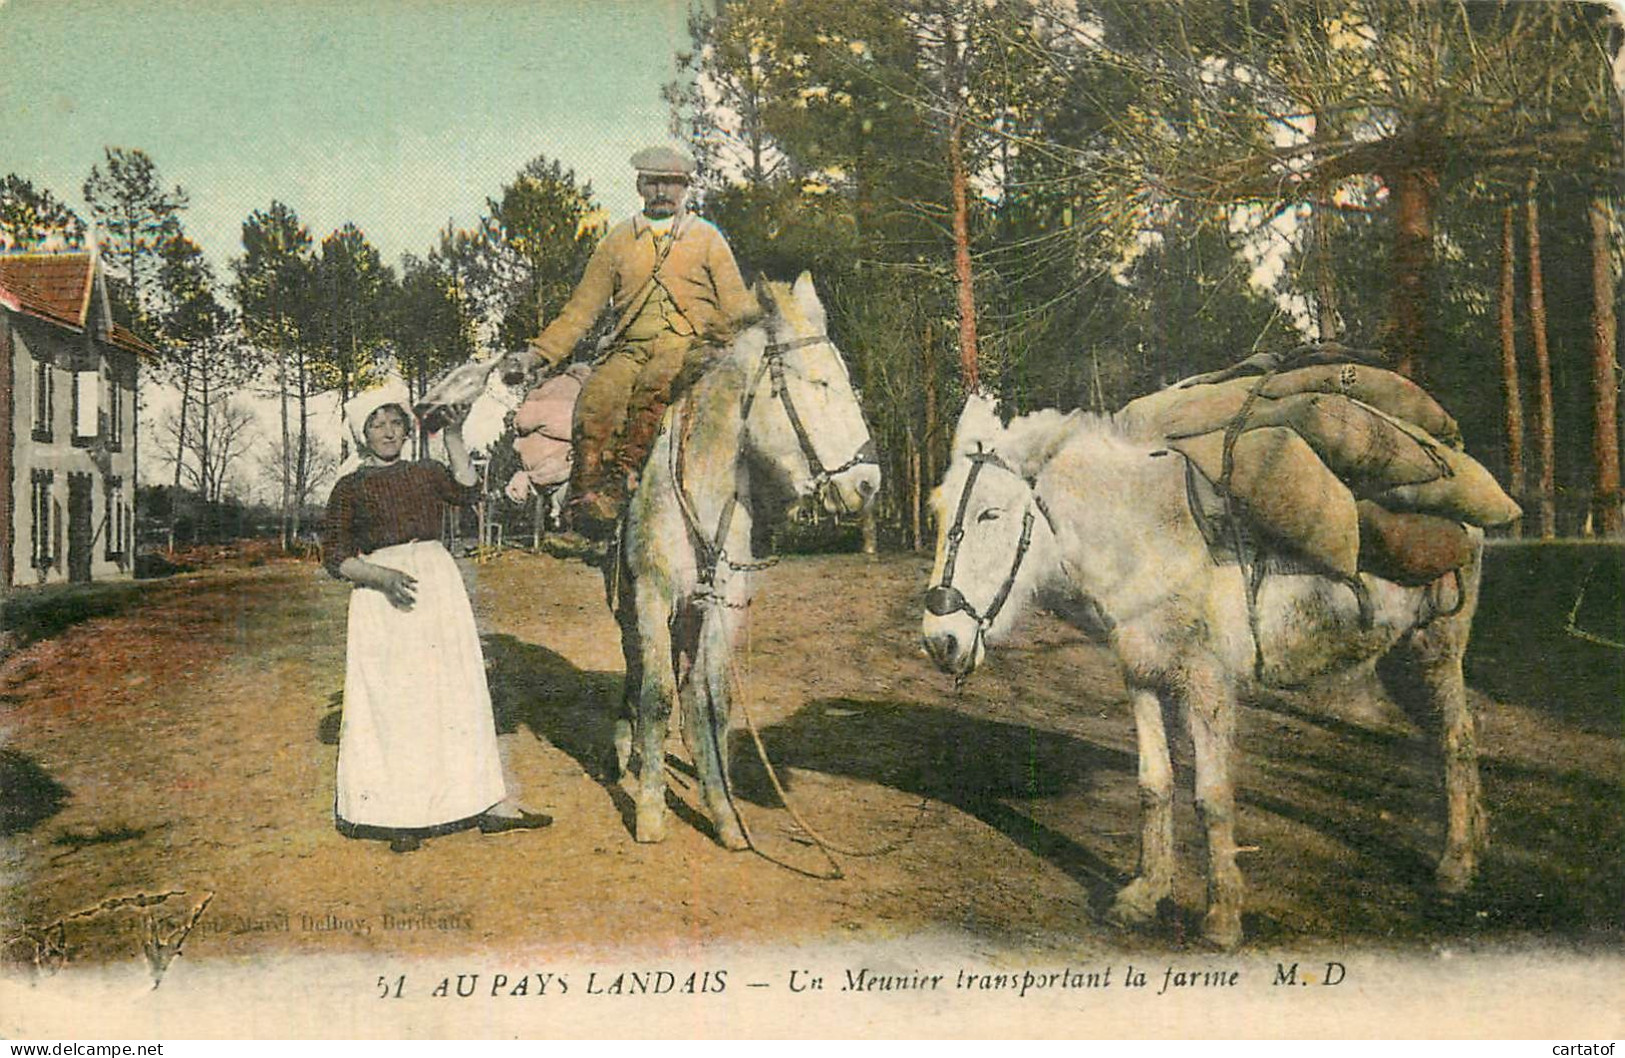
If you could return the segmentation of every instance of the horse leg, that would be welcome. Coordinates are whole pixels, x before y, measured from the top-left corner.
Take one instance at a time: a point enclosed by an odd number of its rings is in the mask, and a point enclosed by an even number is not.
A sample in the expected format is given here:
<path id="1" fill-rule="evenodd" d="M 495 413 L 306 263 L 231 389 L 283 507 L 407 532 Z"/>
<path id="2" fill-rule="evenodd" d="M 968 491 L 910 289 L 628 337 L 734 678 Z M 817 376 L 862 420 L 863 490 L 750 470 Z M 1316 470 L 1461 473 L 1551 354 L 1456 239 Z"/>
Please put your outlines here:
<path id="1" fill-rule="evenodd" d="M 1139 752 L 1138 778 L 1142 817 L 1142 830 L 1138 870 L 1135 878 L 1118 892 L 1109 914 L 1111 920 L 1124 925 L 1136 925 L 1152 918 L 1160 901 L 1171 893 L 1173 870 L 1172 770 L 1160 696 L 1154 690 L 1140 688 L 1133 690 L 1133 705 Z"/>
<path id="2" fill-rule="evenodd" d="M 622 621 L 621 634 L 625 671 L 623 687 L 613 731 L 613 756 L 611 778 L 617 780 L 628 773 L 630 764 L 635 722 L 643 684 L 643 667 L 641 641 L 634 621 Z"/>
<path id="3" fill-rule="evenodd" d="M 605 564 L 606 595 L 620 631 L 624 668 L 622 691 L 613 728 L 613 757 L 607 769 L 612 780 L 619 780 L 629 772 L 638 707 L 642 692 L 644 673 L 642 641 L 637 620 L 636 600 L 623 554 L 616 565 Z"/>
<path id="4" fill-rule="evenodd" d="M 664 621 L 646 618 L 656 609 L 652 599 L 638 606 L 638 635 L 641 652 L 637 693 L 635 733 L 638 737 L 640 761 L 638 775 L 634 837 L 640 843 L 660 842 L 665 838 L 666 808 L 665 744 L 675 688 L 671 662 L 671 633 Z M 621 733 L 618 725 L 617 740 Z"/>
<path id="5" fill-rule="evenodd" d="M 683 724 L 700 780 L 703 796 L 719 845 L 737 851 L 749 847 L 732 797 L 729 761 L 729 737 L 731 730 L 732 654 L 735 611 L 713 605 L 707 608 L 698 637 L 695 659 L 688 678 L 683 703 Z"/>
<path id="6" fill-rule="evenodd" d="M 1242 938 L 1241 917 L 1245 884 L 1235 862 L 1234 797 L 1231 763 L 1237 708 L 1235 694 L 1227 679 L 1217 672 L 1199 671 L 1189 674 L 1185 693 L 1186 712 L 1195 755 L 1195 800 L 1208 858 L 1207 910 L 1202 931 L 1204 939 L 1223 950 L 1235 947 Z"/>

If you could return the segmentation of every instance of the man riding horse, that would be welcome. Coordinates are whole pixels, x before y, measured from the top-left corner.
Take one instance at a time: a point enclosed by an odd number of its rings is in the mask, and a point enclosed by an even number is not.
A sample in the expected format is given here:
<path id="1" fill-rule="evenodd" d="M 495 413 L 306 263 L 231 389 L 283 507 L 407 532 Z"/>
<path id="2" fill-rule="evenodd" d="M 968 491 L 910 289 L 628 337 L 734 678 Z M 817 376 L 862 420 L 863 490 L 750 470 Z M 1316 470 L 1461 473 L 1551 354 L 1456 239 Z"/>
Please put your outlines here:
<path id="1" fill-rule="evenodd" d="M 615 327 L 600 345 L 607 350 L 578 398 L 574 424 L 575 460 L 571 476 L 569 522 L 579 533 L 599 540 L 610 535 L 656 435 L 661 417 L 681 383 L 701 370 L 714 353 L 760 314 L 760 306 L 743 280 L 726 239 L 713 225 L 685 210 L 695 162 L 676 149 L 660 146 L 643 149 L 631 157 L 644 210 L 613 228 L 596 249 L 567 305 L 523 353 L 508 358 L 503 375 L 510 383 L 539 360 L 550 370 L 564 361 L 608 307 L 617 312 Z"/>

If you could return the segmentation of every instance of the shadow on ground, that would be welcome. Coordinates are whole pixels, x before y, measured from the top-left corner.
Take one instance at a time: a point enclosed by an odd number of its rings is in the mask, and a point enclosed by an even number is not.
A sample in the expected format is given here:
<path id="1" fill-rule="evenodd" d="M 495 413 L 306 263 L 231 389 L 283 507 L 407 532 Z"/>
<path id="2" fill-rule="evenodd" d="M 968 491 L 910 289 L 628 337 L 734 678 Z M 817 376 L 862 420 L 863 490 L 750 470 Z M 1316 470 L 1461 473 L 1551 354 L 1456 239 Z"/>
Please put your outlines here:
<path id="1" fill-rule="evenodd" d="M 1130 755 L 1058 733 L 973 717 L 941 707 L 901 701 L 829 698 L 812 701 L 783 722 L 769 725 L 761 735 L 785 788 L 794 793 L 787 769 L 801 769 L 849 777 L 951 805 L 1004 835 L 1010 842 L 1053 864 L 1081 885 L 1098 906 L 1128 879 L 1076 840 L 1019 810 L 1017 804 L 1042 798 L 1081 796 L 1100 783 L 1134 783 L 1135 759 Z M 755 804 L 778 805 L 777 797 L 753 744 L 747 737 L 736 737 L 732 752 L 732 772 L 737 793 Z"/>
<path id="2" fill-rule="evenodd" d="M 498 733 L 508 734 L 524 726 L 576 760 L 592 776 L 607 781 L 613 757 L 612 743 L 613 725 L 621 693 L 622 677 L 616 672 L 590 672 L 577 668 L 557 652 L 506 634 L 490 634 L 482 639 Z"/>
<path id="3" fill-rule="evenodd" d="M 9 835 L 26 831 L 58 813 L 70 797 L 70 792 L 53 778 L 31 758 L 13 749 L 0 749 L 0 835 Z"/>
<path id="4" fill-rule="evenodd" d="M 1625 901 L 1625 830 L 1617 783 L 1557 764 L 1545 768 L 1487 756 L 1482 766 L 1493 839 L 1477 888 L 1460 900 L 1438 899 L 1434 884 L 1443 799 L 1439 768 L 1429 733 L 1407 725 L 1374 726 L 1285 697 L 1270 697 L 1247 712 L 1240 750 L 1255 770 L 1238 788 L 1238 800 L 1269 847 L 1269 856 L 1243 863 L 1252 885 L 1337 909 L 1325 923 L 1321 911 L 1277 920 L 1260 909 L 1248 913 L 1248 935 L 1256 941 L 1282 939 L 1306 930 L 1349 937 L 1474 936 L 1543 933 L 1579 939 L 1618 935 Z M 946 705 L 877 698 L 825 697 L 761 729 L 769 756 L 793 797 L 795 769 L 845 777 L 953 806 L 1074 879 L 1098 912 L 1128 878 L 1100 835 L 1138 832 L 1135 755 L 1076 735 L 972 716 Z M 503 634 L 485 640 L 499 731 L 528 728 L 569 755 L 601 782 L 630 828 L 632 801 L 609 777 L 613 722 L 622 686 L 619 673 L 582 671 L 551 650 Z M 777 809 L 780 801 L 748 735 L 740 731 L 731 748 L 735 792 L 749 803 Z M 1182 801 L 1181 871 L 1198 871 L 1188 796 L 1188 749 L 1176 753 Z M 1164 910 L 1163 930 L 1189 934 L 1198 926 L 1191 909 Z M 709 833 L 709 825 L 681 804 L 673 806 L 686 822 Z M 1066 811 L 1091 813 L 1062 831 Z M 692 771 L 672 760 L 674 775 L 692 777 Z"/>

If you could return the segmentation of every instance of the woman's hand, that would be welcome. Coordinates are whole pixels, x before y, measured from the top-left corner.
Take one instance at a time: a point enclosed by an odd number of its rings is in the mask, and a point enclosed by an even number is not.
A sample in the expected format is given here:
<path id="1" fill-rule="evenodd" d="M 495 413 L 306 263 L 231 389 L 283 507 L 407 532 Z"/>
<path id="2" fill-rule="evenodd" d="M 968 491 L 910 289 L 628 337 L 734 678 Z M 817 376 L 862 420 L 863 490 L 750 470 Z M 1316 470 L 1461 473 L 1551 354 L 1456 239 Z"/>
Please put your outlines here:
<path id="1" fill-rule="evenodd" d="M 440 410 L 442 429 L 460 431 L 471 410 L 472 404 L 450 404 L 442 406 Z"/>
<path id="2" fill-rule="evenodd" d="M 415 591 L 417 583 L 415 578 L 401 571 L 386 567 L 375 567 L 380 571 L 379 582 L 373 586 L 384 593 L 393 606 L 403 611 L 410 611 L 415 603 Z"/>
<path id="3" fill-rule="evenodd" d="M 359 587 L 380 591 L 398 609 L 405 611 L 411 610 L 415 602 L 416 579 L 405 572 L 365 561 L 358 558 L 349 558 L 340 566 L 340 572 Z"/>

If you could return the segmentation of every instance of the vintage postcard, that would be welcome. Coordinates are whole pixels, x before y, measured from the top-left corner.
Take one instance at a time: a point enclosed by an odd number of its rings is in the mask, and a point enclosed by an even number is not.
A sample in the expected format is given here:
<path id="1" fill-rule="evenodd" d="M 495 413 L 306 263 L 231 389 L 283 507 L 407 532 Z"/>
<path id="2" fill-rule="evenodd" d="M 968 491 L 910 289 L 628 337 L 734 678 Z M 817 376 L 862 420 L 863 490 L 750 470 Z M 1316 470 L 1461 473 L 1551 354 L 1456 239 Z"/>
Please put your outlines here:
<path id="1" fill-rule="evenodd" d="M 514 1037 L 1540 1038 L 1599 1044 L 1625 1033 L 1625 625 L 1619 399 L 1622 20 L 1607 4 L 1289 0 L 1253 5 L 1072 0 L 389 0 L 0 2 L 0 560 L 0 1034 L 15 1040 Z"/>

